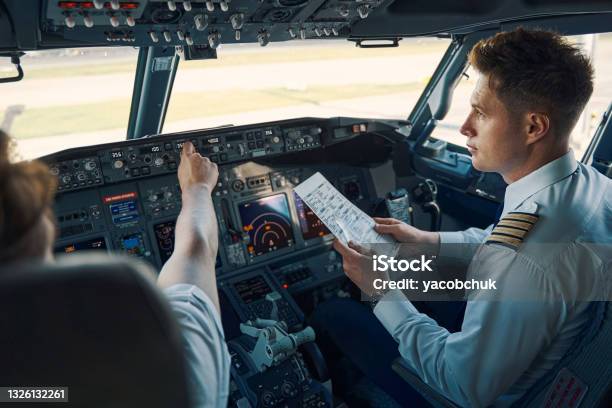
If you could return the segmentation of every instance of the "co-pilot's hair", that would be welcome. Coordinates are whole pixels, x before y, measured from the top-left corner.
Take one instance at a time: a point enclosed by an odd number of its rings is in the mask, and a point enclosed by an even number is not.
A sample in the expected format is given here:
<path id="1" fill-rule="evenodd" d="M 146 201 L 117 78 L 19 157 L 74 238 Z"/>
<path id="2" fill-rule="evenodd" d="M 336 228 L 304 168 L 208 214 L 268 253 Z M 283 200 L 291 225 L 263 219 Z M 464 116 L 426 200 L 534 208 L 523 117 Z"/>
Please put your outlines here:
<path id="1" fill-rule="evenodd" d="M 589 60 L 579 49 L 562 36 L 552 32 L 519 28 L 513 31 L 499 33 L 491 38 L 481 40 L 474 46 L 469 55 L 469 62 L 479 72 L 488 76 L 491 87 L 510 112 L 519 113 L 529 111 L 543 112 L 549 115 L 553 132 L 560 137 L 569 136 L 593 91 L 593 69 Z"/>
<path id="2" fill-rule="evenodd" d="M 12 139 L 0 129 L 0 263 L 39 257 L 49 244 L 44 236 L 41 236 L 41 228 L 44 215 L 52 216 L 52 205 L 57 183 L 56 178 L 49 173 L 49 168 L 43 163 L 39 161 L 29 161 L 13 162 L 12 151 Z"/>

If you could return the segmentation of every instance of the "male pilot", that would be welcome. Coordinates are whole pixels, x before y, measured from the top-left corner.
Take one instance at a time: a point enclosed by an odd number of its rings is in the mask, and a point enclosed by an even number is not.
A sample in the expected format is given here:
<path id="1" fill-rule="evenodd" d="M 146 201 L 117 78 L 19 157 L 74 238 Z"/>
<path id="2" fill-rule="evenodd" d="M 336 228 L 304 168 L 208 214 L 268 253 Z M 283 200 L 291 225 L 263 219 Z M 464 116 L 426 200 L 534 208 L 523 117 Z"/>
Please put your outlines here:
<path id="1" fill-rule="evenodd" d="M 379 324 L 356 312 L 359 307 L 342 304 L 322 305 L 312 318 L 317 333 L 345 352 L 362 371 L 403 405 L 414 405 L 416 396 L 389 368 L 394 355 L 387 348 L 397 347 L 407 366 L 427 384 L 461 406 L 507 406 L 515 402 L 563 357 L 590 318 L 585 300 L 602 300 L 596 284 L 590 278 L 600 279 L 608 270 L 611 260 L 603 245 L 612 242 L 612 181 L 576 160 L 569 146 L 570 134 L 593 90 L 593 70 L 587 58 L 567 40 L 551 32 L 519 29 L 478 42 L 471 51 L 468 60 L 480 75 L 470 100 L 472 108 L 460 131 L 466 138 L 474 169 L 501 174 L 508 185 L 499 222 L 484 230 L 473 228 L 460 232 L 426 232 L 392 219 L 376 219 L 378 232 L 391 235 L 400 242 L 440 245 L 440 252 L 453 250 L 452 244 L 475 244 L 468 272 L 493 277 L 502 293 L 502 301 L 468 301 L 460 331 L 451 333 L 425 314 L 421 314 L 400 291 L 386 291 L 374 307 L 374 315 L 395 341 L 390 340 Z M 348 247 L 336 240 L 334 247 L 342 255 L 345 273 L 366 294 L 373 294 L 372 261 L 357 244 L 349 243 Z M 524 299 L 537 301 L 516 301 L 515 295 L 524 295 Z M 359 346 L 351 338 L 362 336 Z M 593 294 L 583 298 L 576 294 Z"/>

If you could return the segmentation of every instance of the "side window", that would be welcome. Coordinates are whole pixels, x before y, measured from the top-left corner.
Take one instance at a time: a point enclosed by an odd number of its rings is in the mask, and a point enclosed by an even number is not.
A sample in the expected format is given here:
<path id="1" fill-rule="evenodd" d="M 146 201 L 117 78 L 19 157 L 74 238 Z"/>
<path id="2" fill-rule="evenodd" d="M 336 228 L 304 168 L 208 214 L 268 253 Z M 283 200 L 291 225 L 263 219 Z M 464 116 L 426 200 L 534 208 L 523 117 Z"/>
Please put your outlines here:
<path id="1" fill-rule="evenodd" d="M 577 160 L 582 157 L 606 109 L 612 100 L 612 79 L 608 74 L 612 69 L 612 33 L 577 36 L 573 36 L 569 39 L 579 45 L 591 59 L 595 72 L 594 91 L 592 96 L 571 135 L 570 146 L 574 150 Z M 432 135 L 434 137 L 459 146 L 465 146 L 465 137 L 458 132 L 470 110 L 470 96 L 477 80 L 478 73 L 470 66 L 459 82 L 454 92 L 451 107 L 445 119 L 439 122 Z"/>

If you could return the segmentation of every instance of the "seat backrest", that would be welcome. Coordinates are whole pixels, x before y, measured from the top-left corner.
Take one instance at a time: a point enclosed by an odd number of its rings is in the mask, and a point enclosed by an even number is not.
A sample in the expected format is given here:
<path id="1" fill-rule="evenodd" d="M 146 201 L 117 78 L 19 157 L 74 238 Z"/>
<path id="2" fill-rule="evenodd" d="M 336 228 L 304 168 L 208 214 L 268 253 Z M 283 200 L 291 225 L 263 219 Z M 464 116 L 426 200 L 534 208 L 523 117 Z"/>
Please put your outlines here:
<path id="1" fill-rule="evenodd" d="M 575 406 L 587 407 L 610 406 L 602 402 L 610 397 L 610 389 L 612 382 L 612 302 L 593 302 L 589 307 L 591 316 L 591 320 L 572 347 L 550 373 L 541 378 L 513 407 L 532 407 L 553 406 L 566 407 Z"/>
<path id="2" fill-rule="evenodd" d="M 171 310 L 154 284 L 154 273 L 142 263 L 127 259 L 93 255 L 79 256 L 75 254 L 66 259 L 50 265 L 35 265 L 17 264 L 0 270 L 0 381 L 3 386 L 67 386 L 70 406 L 105 407 L 189 407 L 189 400 L 180 335 Z"/>

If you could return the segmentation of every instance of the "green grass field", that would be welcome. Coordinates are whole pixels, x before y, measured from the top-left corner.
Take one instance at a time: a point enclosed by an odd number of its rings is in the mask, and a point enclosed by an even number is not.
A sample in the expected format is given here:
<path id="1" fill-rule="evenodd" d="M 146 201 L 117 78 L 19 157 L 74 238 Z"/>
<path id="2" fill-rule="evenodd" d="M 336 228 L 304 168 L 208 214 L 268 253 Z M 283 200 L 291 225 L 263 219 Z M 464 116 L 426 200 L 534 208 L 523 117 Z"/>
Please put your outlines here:
<path id="1" fill-rule="evenodd" d="M 281 88 L 248 91 L 242 90 L 233 90 L 202 93 L 177 93 L 172 96 L 166 123 L 186 119 L 215 116 L 283 107 L 300 104 L 316 104 L 328 101 L 415 91 L 423 87 L 422 83 L 412 82 L 396 85 L 353 85 L 330 87 L 319 86 L 297 91 Z M 15 138 L 22 139 L 123 128 L 127 128 L 130 106 L 130 98 L 95 103 L 28 109 L 15 119 L 11 132 Z"/>
<path id="2" fill-rule="evenodd" d="M 429 42 L 422 44 L 407 43 L 397 48 L 367 49 L 360 49 L 348 44 L 336 47 L 315 47 L 311 46 L 291 48 L 284 47 L 263 52 L 252 51 L 223 53 L 223 49 L 219 50 L 217 60 L 183 61 L 179 63 L 179 69 L 204 69 L 243 65 L 268 64 L 336 59 L 350 59 L 403 56 L 422 53 L 437 52 L 441 55 L 448 45 L 444 40 L 438 43 Z M 98 62 L 89 64 L 76 64 L 65 66 L 40 66 L 40 67 L 24 65 L 25 74 L 27 79 L 48 79 L 66 77 L 134 73 L 136 66 L 136 57 L 116 60 L 111 64 L 107 64 Z M 77 56 L 75 60 L 81 58 Z"/>

